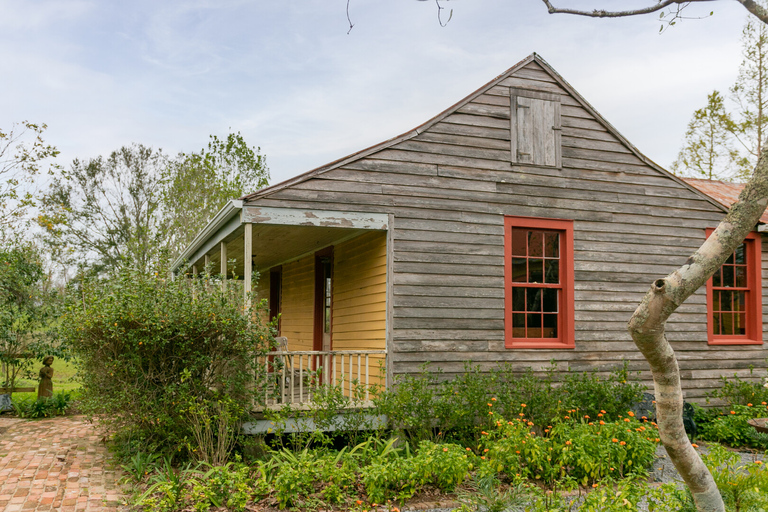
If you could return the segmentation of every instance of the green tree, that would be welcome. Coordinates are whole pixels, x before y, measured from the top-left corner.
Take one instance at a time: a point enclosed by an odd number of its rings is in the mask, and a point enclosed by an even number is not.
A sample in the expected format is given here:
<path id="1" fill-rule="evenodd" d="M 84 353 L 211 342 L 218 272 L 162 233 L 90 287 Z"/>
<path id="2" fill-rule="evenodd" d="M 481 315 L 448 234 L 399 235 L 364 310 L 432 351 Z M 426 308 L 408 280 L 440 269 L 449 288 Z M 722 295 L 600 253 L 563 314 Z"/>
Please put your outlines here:
<path id="1" fill-rule="evenodd" d="M 52 174 L 58 167 L 50 161 L 59 154 L 57 149 L 43 140 L 42 135 L 47 126 L 24 121 L 12 125 L 9 131 L 0 130 L 0 241 L 5 241 L 20 231 L 20 223 L 35 204 L 34 187 L 37 176 L 46 169 Z"/>
<path id="2" fill-rule="evenodd" d="M 731 124 L 726 113 L 722 94 L 715 90 L 708 97 L 707 106 L 695 111 L 686 131 L 684 145 L 680 152 L 676 161 L 672 164 L 671 169 L 675 174 L 710 179 L 727 179 L 730 175 L 730 169 L 734 162 L 739 159 L 739 153 L 733 146 L 732 133 L 728 128 Z"/>
<path id="3" fill-rule="evenodd" d="M 164 214 L 168 228 L 168 238 L 170 257 L 176 257 L 189 244 L 200 229 L 230 200 L 254 191 L 267 185 L 269 177 L 265 156 L 261 155 L 260 148 L 249 146 L 239 132 L 228 134 L 224 140 L 212 134 L 207 147 L 196 153 L 182 154 L 167 166 L 164 175 L 163 204 Z"/>
<path id="4" fill-rule="evenodd" d="M 163 259 L 164 243 L 167 230 L 161 219 L 162 174 L 168 160 L 162 152 L 139 144 L 133 144 L 112 152 L 108 158 L 98 157 L 85 161 L 75 160 L 70 167 L 54 179 L 42 200 L 43 213 L 39 218 L 40 224 L 46 228 L 46 237 L 49 244 L 68 264 L 89 268 L 96 273 L 110 272 L 125 266 L 132 266 L 145 273 L 159 268 Z"/>
<path id="5" fill-rule="evenodd" d="M 731 88 L 728 105 L 721 93 L 715 91 L 709 95 L 706 107 L 695 111 L 686 131 L 685 140 L 677 159 L 670 167 L 675 174 L 710 179 L 744 181 L 748 179 L 763 147 L 768 127 L 768 31 L 763 23 L 756 22 L 750 19 L 744 27 L 742 35 L 742 60 L 736 82 Z"/>
<path id="6" fill-rule="evenodd" d="M 31 243 L 17 241 L 0 249 L 0 362 L 2 367 L 1 384 L 13 389 L 19 377 L 26 376 L 36 360 L 51 354 L 61 355 L 60 347 L 54 346 L 48 323 L 52 306 L 55 302 L 44 287 L 45 275 L 41 255 L 37 248 Z"/>

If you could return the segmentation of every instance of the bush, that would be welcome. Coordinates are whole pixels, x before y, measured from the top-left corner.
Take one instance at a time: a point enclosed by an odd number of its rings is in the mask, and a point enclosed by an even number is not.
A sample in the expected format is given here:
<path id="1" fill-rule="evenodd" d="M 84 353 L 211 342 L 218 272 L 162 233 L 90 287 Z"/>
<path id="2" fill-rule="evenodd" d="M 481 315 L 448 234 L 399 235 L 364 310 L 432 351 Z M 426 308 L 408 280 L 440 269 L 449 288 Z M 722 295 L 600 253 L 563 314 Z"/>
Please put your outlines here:
<path id="1" fill-rule="evenodd" d="M 542 435 L 536 435 L 533 422 L 520 418 L 507 422 L 499 421 L 496 428 L 489 433 L 485 433 L 485 439 L 481 445 L 483 452 L 481 459 L 487 467 L 484 472 L 492 471 L 506 474 L 510 480 L 529 479 L 540 481 L 549 485 L 566 481 L 586 485 L 607 478 L 617 479 L 632 476 L 642 476 L 655 457 L 656 444 L 658 440 L 656 428 L 649 423 L 641 423 L 632 417 L 613 422 L 598 420 L 587 423 L 588 417 L 576 422 L 568 416 L 566 421 L 557 421 L 553 426 L 545 428 Z"/>
<path id="2" fill-rule="evenodd" d="M 414 443 L 424 440 L 437 440 L 447 437 L 462 443 L 476 443 L 481 428 L 491 428 L 499 417 L 516 417 L 521 411 L 521 404 L 525 404 L 525 416 L 538 425 L 550 424 L 566 410 L 578 408 L 580 414 L 595 417 L 601 413 L 605 419 L 615 419 L 643 397 L 644 386 L 630 380 L 626 361 L 624 365 L 607 376 L 601 376 L 594 372 L 567 372 L 559 384 L 556 364 L 551 365 L 542 375 L 534 373 L 530 368 L 522 373 L 513 371 L 512 365 L 503 364 L 489 372 L 481 372 L 479 367 L 466 364 L 464 373 L 452 380 L 440 380 L 440 371 L 434 372 L 424 367 L 422 374 L 402 377 L 393 388 L 379 394 L 375 401 L 380 413 L 388 417 L 393 428 L 399 430 L 402 436 Z"/>
<path id="3" fill-rule="evenodd" d="M 127 270 L 107 281 L 84 282 L 71 301 L 62 322 L 62 336 L 73 348 L 81 363 L 83 412 L 101 415 L 102 423 L 114 431 L 119 439 L 128 441 L 125 446 L 141 446 L 146 450 L 178 454 L 194 444 L 190 454 L 202 460 L 231 447 L 226 438 L 237 428 L 237 422 L 252 400 L 263 397 L 263 392 L 255 393 L 264 377 L 256 365 L 256 356 L 267 351 L 270 345 L 270 330 L 259 321 L 258 311 L 244 311 L 233 291 L 224 291 L 209 276 L 193 280 L 180 278 L 172 281 Z M 220 457 L 210 462 L 222 463 L 226 457 Z M 206 439 L 212 446 L 199 446 Z M 264 308 L 263 303 L 253 309 Z"/>
<path id="4" fill-rule="evenodd" d="M 768 449 L 768 435 L 759 433 L 748 423 L 749 419 L 767 416 L 766 406 L 762 405 L 756 406 L 750 403 L 749 405 L 735 405 L 729 410 L 711 414 L 706 416 L 707 421 L 703 421 L 699 427 L 699 439 L 727 444 L 733 447 L 740 447 L 745 446 L 763 449 Z"/>
<path id="5" fill-rule="evenodd" d="M 72 393 L 68 392 L 56 392 L 53 397 L 36 399 L 32 397 L 25 397 L 13 400 L 13 405 L 18 416 L 22 418 L 46 418 L 65 414 L 70 405 L 72 398 Z"/>
<path id="6" fill-rule="evenodd" d="M 761 381 L 743 380 L 734 374 L 734 377 L 721 376 L 722 387 L 708 394 L 708 398 L 713 398 L 723 400 L 730 407 L 737 405 L 758 404 L 762 402 L 768 402 L 768 377 Z M 752 374 L 752 368 L 749 373 Z"/>

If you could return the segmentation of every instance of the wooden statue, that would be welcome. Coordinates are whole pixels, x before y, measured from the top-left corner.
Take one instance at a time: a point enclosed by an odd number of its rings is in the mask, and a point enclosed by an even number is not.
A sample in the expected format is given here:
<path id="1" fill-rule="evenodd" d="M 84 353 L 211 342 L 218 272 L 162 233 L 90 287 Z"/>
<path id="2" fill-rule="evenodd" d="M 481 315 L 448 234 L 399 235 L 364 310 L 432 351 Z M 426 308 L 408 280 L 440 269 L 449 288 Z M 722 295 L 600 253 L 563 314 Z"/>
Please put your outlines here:
<path id="1" fill-rule="evenodd" d="M 52 397 L 53 395 L 53 386 L 52 379 L 54 371 L 51 367 L 54 360 L 54 356 L 47 356 L 43 361 L 44 366 L 40 369 L 39 373 L 40 383 L 38 389 L 38 399 Z"/>

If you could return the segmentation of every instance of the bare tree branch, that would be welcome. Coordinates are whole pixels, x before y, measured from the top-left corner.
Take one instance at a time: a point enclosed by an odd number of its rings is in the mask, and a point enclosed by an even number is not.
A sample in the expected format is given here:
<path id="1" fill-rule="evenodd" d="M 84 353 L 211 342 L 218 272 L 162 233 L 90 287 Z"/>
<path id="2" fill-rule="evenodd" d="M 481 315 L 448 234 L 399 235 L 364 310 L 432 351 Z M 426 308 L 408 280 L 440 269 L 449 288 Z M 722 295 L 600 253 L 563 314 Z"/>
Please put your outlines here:
<path id="1" fill-rule="evenodd" d="M 354 26 L 352 22 L 349 14 L 349 10 L 350 0 L 347 0 L 346 11 L 347 18 L 349 25 L 349 29 L 347 33 L 347 35 L 350 33 Z"/>
<path id="2" fill-rule="evenodd" d="M 452 19 L 453 9 L 450 10 L 448 19 L 447 19 L 445 23 L 442 22 L 441 15 L 441 11 L 445 8 L 440 5 L 439 0 L 435 0 L 438 9 L 437 13 L 438 17 L 438 21 L 441 27 L 445 27 L 450 21 Z"/>
<path id="3" fill-rule="evenodd" d="M 743 6 L 752 14 L 759 19 L 764 23 L 768 24 L 768 10 L 758 3 L 752 0 L 736 0 Z"/>
<path id="4" fill-rule="evenodd" d="M 553 6 L 550 0 L 542 0 L 547 7 L 550 14 L 568 14 L 591 17 L 606 18 L 626 17 L 631 16 L 642 15 L 656 12 L 674 4 L 687 4 L 691 2 L 704 1 L 715 1 L 713 0 L 663 0 L 651 6 L 638 9 L 623 11 L 609 11 L 600 9 L 588 10 L 561 8 Z M 737 0 L 743 3 L 753 0 Z"/>

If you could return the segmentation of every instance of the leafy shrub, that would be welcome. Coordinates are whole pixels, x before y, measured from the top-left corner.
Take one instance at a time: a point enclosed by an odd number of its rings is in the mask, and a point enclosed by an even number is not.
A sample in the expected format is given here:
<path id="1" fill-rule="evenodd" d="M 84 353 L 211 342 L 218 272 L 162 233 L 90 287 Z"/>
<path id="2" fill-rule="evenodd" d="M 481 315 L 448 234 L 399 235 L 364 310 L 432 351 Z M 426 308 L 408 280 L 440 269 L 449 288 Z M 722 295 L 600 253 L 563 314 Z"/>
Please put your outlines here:
<path id="1" fill-rule="evenodd" d="M 206 404 L 216 404 L 221 401 L 248 404 L 264 395 L 256 392 L 265 375 L 256 366 L 256 356 L 269 349 L 270 331 L 253 311 L 243 311 L 241 300 L 230 291 L 223 290 L 208 276 L 194 280 L 179 278 L 172 281 L 127 270 L 105 282 L 84 282 L 72 300 L 62 323 L 62 336 L 73 347 L 81 363 L 83 386 L 82 408 L 87 413 L 100 414 L 103 422 L 121 438 L 138 440 L 144 449 L 179 454 L 195 436 L 190 417 L 198 414 L 190 408 L 201 408 L 208 416 L 201 419 L 204 423 L 216 415 Z M 215 427 L 208 439 L 215 444 L 222 440 L 219 427 Z M 228 410 L 230 427 L 236 429 L 237 411 Z"/>
<path id="2" fill-rule="evenodd" d="M 545 428 L 544 435 L 536 435 L 533 423 L 523 418 L 507 422 L 498 421 L 496 429 L 487 434 L 481 446 L 483 453 L 481 457 L 492 471 L 505 474 L 512 480 L 520 478 L 538 480 L 550 485 L 568 480 L 585 485 L 607 478 L 619 478 L 644 475 L 648 466 L 654 460 L 657 440 L 657 431 L 651 424 L 638 422 L 633 417 L 614 422 L 557 421 L 554 426 Z"/>
<path id="3" fill-rule="evenodd" d="M 746 446 L 763 449 L 768 449 L 768 435 L 759 433 L 748 423 L 749 419 L 766 416 L 766 406 L 761 405 L 755 406 L 750 403 L 749 405 L 734 405 L 730 410 L 712 413 L 706 416 L 707 421 L 703 421 L 699 427 L 699 437 L 703 440 L 727 444 L 734 447 Z"/>
<path id="4" fill-rule="evenodd" d="M 64 415 L 69 407 L 72 399 L 72 392 L 56 392 L 53 397 L 36 399 L 32 397 L 24 397 L 13 400 L 13 405 L 18 416 L 22 418 L 43 418 Z"/>
<path id="5" fill-rule="evenodd" d="M 526 404 L 526 417 L 540 425 L 550 424 L 566 410 L 578 407 L 581 414 L 596 417 L 597 413 L 613 420 L 641 399 L 644 388 L 640 383 L 631 381 L 627 363 L 607 376 L 601 376 L 594 372 L 566 372 L 560 384 L 557 366 L 553 364 L 540 375 L 528 368 L 524 373 L 517 372 L 508 364 L 501 365 L 489 372 L 481 372 L 479 367 L 466 364 L 463 373 L 452 380 L 442 380 L 439 372 L 428 371 L 425 366 L 420 375 L 409 375 L 401 378 L 393 388 L 379 394 L 375 401 L 380 413 L 386 415 L 402 436 L 414 443 L 423 440 L 439 440 L 446 436 L 463 443 L 476 443 L 479 429 L 492 427 L 498 417 L 518 417 L 521 402 Z"/>
<path id="6" fill-rule="evenodd" d="M 275 495 L 280 508 L 291 507 L 310 508 L 324 502 L 331 504 L 338 504 L 344 501 L 356 478 L 355 474 L 357 466 L 352 457 L 343 450 L 336 454 L 324 454 L 306 449 L 297 454 L 284 449 L 276 455 L 276 474 L 273 482 Z"/>
<path id="7" fill-rule="evenodd" d="M 764 402 L 768 402 L 768 378 L 761 381 L 749 380 L 744 380 L 735 375 L 733 377 L 721 376 L 722 387 L 706 395 L 709 397 L 722 400 L 730 407 L 737 405 L 758 404 Z M 752 374 L 752 368 L 749 373 Z"/>
<path id="8" fill-rule="evenodd" d="M 730 452 L 721 446 L 715 445 L 710 448 L 710 452 L 702 456 L 703 461 L 709 468 L 727 507 L 731 510 L 765 510 L 768 506 L 768 472 L 760 461 L 742 464 L 739 454 Z"/>
<path id="9" fill-rule="evenodd" d="M 473 467 L 474 456 L 464 448 L 458 445 L 449 443 L 436 444 L 429 441 L 423 441 L 419 446 L 416 456 L 412 456 L 389 458 L 385 456 L 375 460 L 361 471 L 362 480 L 370 501 L 380 503 L 392 498 L 402 501 L 410 498 L 426 484 L 450 493 L 462 482 Z"/>

